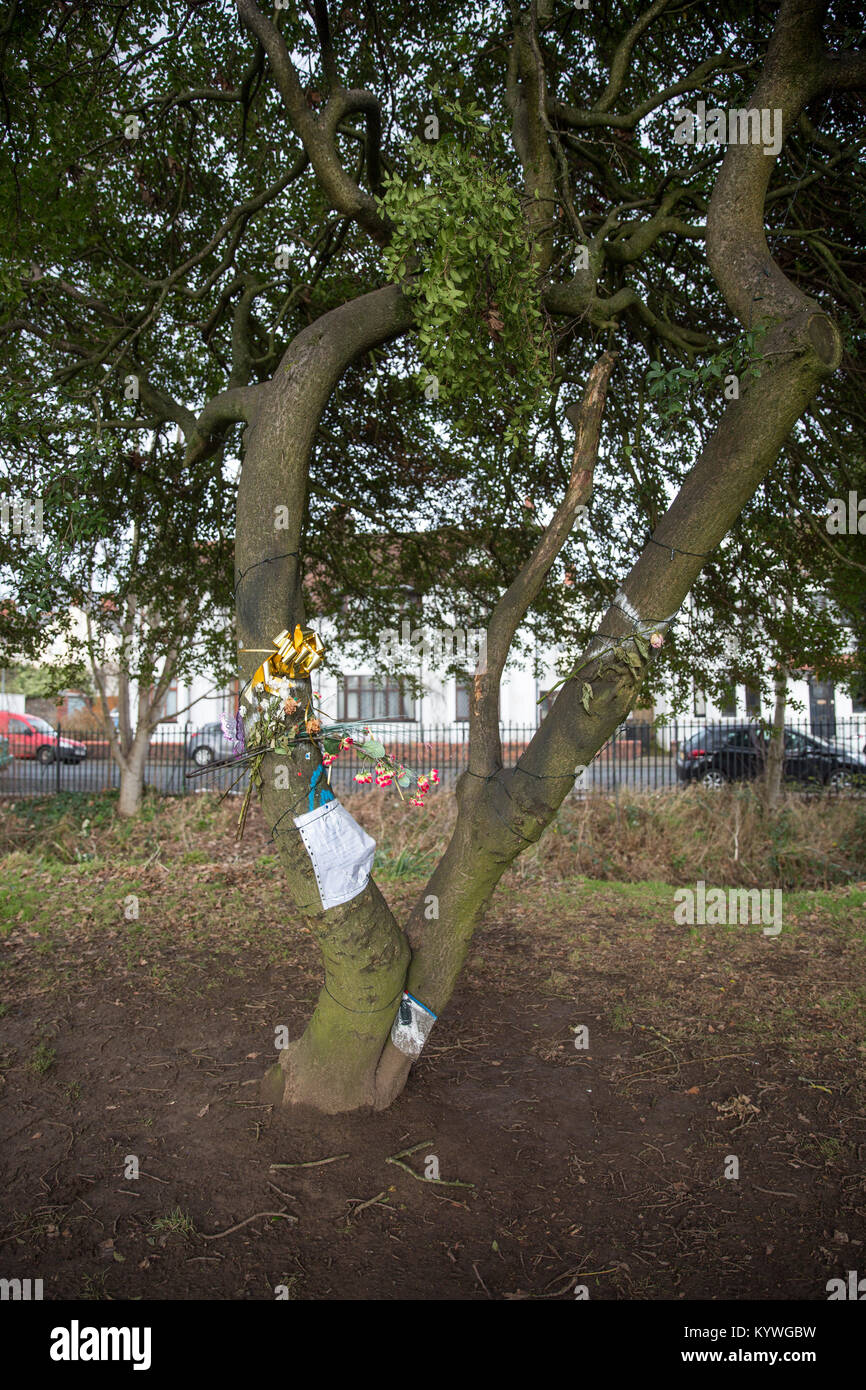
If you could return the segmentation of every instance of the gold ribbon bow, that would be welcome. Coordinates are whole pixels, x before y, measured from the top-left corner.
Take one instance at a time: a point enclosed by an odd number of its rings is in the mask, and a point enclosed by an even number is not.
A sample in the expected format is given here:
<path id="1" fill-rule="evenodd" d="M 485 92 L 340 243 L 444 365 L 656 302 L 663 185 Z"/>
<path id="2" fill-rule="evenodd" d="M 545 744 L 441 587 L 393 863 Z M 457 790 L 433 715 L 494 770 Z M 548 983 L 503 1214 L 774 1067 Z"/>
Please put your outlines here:
<path id="1" fill-rule="evenodd" d="M 287 676 L 292 679 L 309 675 L 324 662 L 325 649 L 320 637 L 312 630 L 304 632 L 297 624 L 291 637 L 286 629 L 274 639 L 275 650 L 254 674 L 251 684 L 253 690 L 260 682 L 270 689 L 269 680 Z"/>

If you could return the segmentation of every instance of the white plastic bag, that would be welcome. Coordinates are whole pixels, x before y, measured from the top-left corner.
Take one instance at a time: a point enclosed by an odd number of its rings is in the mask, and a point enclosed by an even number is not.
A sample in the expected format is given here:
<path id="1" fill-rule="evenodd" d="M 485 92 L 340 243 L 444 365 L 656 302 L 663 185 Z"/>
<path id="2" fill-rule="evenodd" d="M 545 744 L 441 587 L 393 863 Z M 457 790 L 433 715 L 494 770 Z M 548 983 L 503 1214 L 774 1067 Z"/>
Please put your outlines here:
<path id="1" fill-rule="evenodd" d="M 437 1017 L 431 1010 L 406 991 L 404 990 L 399 1009 L 390 1034 L 392 1043 L 398 1050 L 411 1057 L 419 1056 Z"/>
<path id="2" fill-rule="evenodd" d="M 337 800 L 332 800 L 294 819 L 312 863 L 324 911 L 349 901 L 361 893 L 369 880 L 375 849 L 375 842 Z"/>

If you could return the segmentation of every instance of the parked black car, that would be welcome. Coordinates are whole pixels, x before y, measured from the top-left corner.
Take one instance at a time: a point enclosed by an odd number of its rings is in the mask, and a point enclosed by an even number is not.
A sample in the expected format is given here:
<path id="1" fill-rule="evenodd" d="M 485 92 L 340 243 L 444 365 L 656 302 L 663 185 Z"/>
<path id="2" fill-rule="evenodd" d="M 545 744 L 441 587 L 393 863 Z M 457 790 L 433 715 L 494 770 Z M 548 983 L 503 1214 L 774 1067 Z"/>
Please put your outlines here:
<path id="1" fill-rule="evenodd" d="M 215 761 L 231 757 L 233 753 L 233 742 L 226 737 L 219 723 L 209 723 L 196 730 L 188 739 L 186 756 L 199 766 L 205 766 Z"/>
<path id="2" fill-rule="evenodd" d="M 677 775 L 682 782 L 698 781 L 707 786 L 721 786 L 728 782 L 752 779 L 763 775 L 770 735 L 755 724 L 709 726 L 684 742 L 677 758 Z M 786 727 L 783 772 L 784 780 L 802 784 L 819 784 L 843 789 L 862 779 L 866 786 L 866 757 L 858 757 L 828 741 Z"/>

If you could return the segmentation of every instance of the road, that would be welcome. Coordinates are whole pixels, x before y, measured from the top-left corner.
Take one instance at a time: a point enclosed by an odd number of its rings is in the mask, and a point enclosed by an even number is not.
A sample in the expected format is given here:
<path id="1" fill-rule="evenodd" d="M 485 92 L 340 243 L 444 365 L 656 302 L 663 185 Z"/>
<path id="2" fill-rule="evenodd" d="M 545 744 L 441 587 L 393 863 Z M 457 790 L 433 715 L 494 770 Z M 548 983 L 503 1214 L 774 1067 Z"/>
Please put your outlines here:
<path id="1" fill-rule="evenodd" d="M 33 760 L 14 760 L 0 771 L 0 796 L 49 795 L 58 792 L 96 792 L 119 787 L 119 770 L 109 757 L 97 757 L 75 764 L 43 765 Z M 592 765 L 576 788 L 611 793 L 615 790 L 663 790 L 677 783 L 674 761 L 661 755 L 643 759 L 604 761 Z M 167 794 L 224 791 L 238 780 L 237 770 L 228 768 L 208 769 L 205 775 L 187 779 L 184 772 L 195 770 L 192 764 L 178 759 L 154 759 L 146 765 L 145 780 L 148 786 Z M 362 790 L 351 780 L 356 766 L 352 764 L 332 770 L 332 786 L 342 796 Z M 443 785 L 454 786 L 459 769 L 439 767 Z M 236 785 L 240 794 L 246 789 L 247 777 L 244 773 Z"/>

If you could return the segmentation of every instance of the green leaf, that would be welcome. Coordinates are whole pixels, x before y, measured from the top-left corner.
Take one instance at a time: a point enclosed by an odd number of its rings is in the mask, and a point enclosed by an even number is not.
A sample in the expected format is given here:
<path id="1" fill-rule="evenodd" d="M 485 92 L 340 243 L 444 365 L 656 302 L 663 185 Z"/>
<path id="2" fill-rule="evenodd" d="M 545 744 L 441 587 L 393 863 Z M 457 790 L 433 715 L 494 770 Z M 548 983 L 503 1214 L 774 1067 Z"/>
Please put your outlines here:
<path id="1" fill-rule="evenodd" d="M 641 668 L 641 663 L 639 655 L 635 651 L 630 648 L 624 648 L 624 654 L 627 662 L 630 667 L 638 673 Z"/>
<path id="2" fill-rule="evenodd" d="M 364 744 L 359 747 L 358 751 L 368 758 L 377 759 L 385 756 L 386 750 L 384 744 L 373 738 L 369 738 Z"/>

